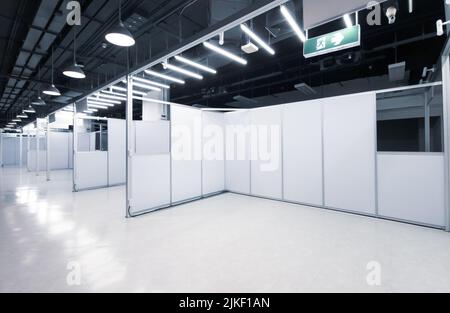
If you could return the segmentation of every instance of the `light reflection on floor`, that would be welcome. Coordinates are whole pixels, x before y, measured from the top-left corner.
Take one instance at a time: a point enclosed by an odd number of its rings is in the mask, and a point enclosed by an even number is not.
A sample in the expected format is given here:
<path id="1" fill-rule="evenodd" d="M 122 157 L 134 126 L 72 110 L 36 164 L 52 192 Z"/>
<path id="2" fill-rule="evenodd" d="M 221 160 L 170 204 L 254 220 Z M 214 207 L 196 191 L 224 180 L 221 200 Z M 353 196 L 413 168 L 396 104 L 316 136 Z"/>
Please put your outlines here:
<path id="1" fill-rule="evenodd" d="M 50 182 L 45 182 L 45 175 L 39 175 L 15 168 L 2 168 L 0 174 L 0 291 L 63 292 L 256 292 L 347 291 L 365 292 L 398 291 L 450 291 L 450 234 L 440 231 L 392 222 L 230 194 L 226 194 L 134 219 L 124 219 L 124 186 L 72 194 L 71 171 L 54 171 Z M 368 273 L 366 267 L 370 261 L 380 262 L 382 275 L 381 286 L 369 286 L 366 281 Z M 73 263 L 80 265 L 81 285 L 68 285 Z"/>

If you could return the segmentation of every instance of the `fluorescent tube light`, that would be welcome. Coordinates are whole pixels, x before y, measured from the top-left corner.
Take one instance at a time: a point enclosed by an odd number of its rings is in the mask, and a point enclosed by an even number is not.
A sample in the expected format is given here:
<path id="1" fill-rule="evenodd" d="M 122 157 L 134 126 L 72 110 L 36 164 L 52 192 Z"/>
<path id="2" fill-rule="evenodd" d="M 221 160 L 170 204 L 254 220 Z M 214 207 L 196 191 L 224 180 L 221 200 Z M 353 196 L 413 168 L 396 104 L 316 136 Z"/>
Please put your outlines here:
<path id="1" fill-rule="evenodd" d="M 23 121 L 19 118 L 14 118 L 16 119 L 12 119 L 12 122 L 19 122 Z"/>
<path id="2" fill-rule="evenodd" d="M 23 119 L 27 119 L 29 117 L 25 114 L 20 114 L 16 116 L 18 117 L 17 118 Z"/>
<path id="3" fill-rule="evenodd" d="M 97 96 L 100 97 L 106 98 L 109 99 L 117 100 L 126 101 L 126 97 L 122 97 L 116 96 L 100 93 L 98 93 Z"/>
<path id="4" fill-rule="evenodd" d="M 351 19 L 349 15 L 350 14 L 345 14 L 343 18 L 347 28 L 349 28 L 353 27 L 353 24 Z"/>
<path id="5" fill-rule="evenodd" d="M 166 75 L 156 72 L 152 70 L 145 70 L 145 73 L 149 75 L 157 77 L 170 81 L 181 84 L 185 84 L 185 81 L 180 79 L 175 78 L 171 76 Z"/>
<path id="6" fill-rule="evenodd" d="M 215 69 L 205 66 L 196 62 L 190 60 L 181 56 L 175 56 L 175 59 L 178 61 L 186 64 L 196 68 L 200 70 L 214 74 L 218 73 L 217 72 Z"/>
<path id="7" fill-rule="evenodd" d="M 127 92 L 127 89 L 125 88 L 114 86 L 112 86 L 109 88 L 124 92 Z M 133 93 L 140 95 L 147 95 L 147 93 L 139 91 L 133 90 Z M 106 92 L 108 91 L 104 91 L 105 93 L 109 93 L 113 94 L 113 92 L 112 91 Z M 119 94 L 121 95 L 126 97 L 126 94 Z M 162 83 L 161 85 L 163 85 Z M 166 84 L 165 86 L 167 86 Z"/>
<path id="8" fill-rule="evenodd" d="M 157 87 L 144 84 L 139 83 L 137 82 L 133 82 L 133 85 L 137 87 L 139 87 L 145 89 L 156 91 L 161 91 L 161 89 Z"/>
<path id="9" fill-rule="evenodd" d="M 275 55 L 275 51 L 265 42 L 250 29 L 247 25 L 243 24 L 240 25 L 241 30 L 245 33 L 252 39 L 260 46 L 272 55 Z"/>
<path id="10" fill-rule="evenodd" d="M 171 64 L 167 63 L 163 63 L 164 68 L 167 68 L 171 70 L 175 71 L 184 75 L 189 76 L 196 79 L 201 80 L 203 79 L 203 76 L 198 74 Z"/>
<path id="11" fill-rule="evenodd" d="M 305 42 L 306 40 L 305 34 L 303 32 L 289 11 L 286 7 L 287 6 L 282 5 L 280 8 L 281 12 L 293 30 L 295 32 L 302 42 Z"/>
<path id="12" fill-rule="evenodd" d="M 88 97 L 88 101 L 95 101 L 100 102 L 100 101 L 105 103 L 105 105 L 108 104 L 121 104 L 121 101 L 105 99 L 103 99 L 96 97 Z"/>
<path id="13" fill-rule="evenodd" d="M 115 106 L 113 105 L 115 104 L 111 104 L 99 101 L 92 100 L 88 100 L 88 104 L 93 104 L 106 106 L 111 107 Z"/>
<path id="14" fill-rule="evenodd" d="M 104 109 L 108 109 L 110 107 L 101 105 L 93 104 L 88 102 L 87 107 L 88 105 L 88 108 Z"/>
<path id="15" fill-rule="evenodd" d="M 122 87 L 116 86 L 112 86 L 109 88 L 114 89 L 120 91 L 127 92 L 127 89 Z"/>
<path id="16" fill-rule="evenodd" d="M 30 107 L 23 110 L 24 113 L 29 113 L 33 114 L 36 113 L 35 109 L 30 106 Z"/>
<path id="17" fill-rule="evenodd" d="M 243 65 L 247 65 L 247 60 L 246 60 L 231 53 L 221 48 L 209 43 L 210 42 L 204 42 L 203 44 L 205 47 L 218 53 L 221 54 L 226 57 Z"/>
<path id="18" fill-rule="evenodd" d="M 149 80 L 143 78 L 137 77 L 133 77 L 133 80 L 147 84 L 153 85 L 159 87 L 166 89 L 170 89 L 170 86 L 165 84 L 163 84 Z"/>

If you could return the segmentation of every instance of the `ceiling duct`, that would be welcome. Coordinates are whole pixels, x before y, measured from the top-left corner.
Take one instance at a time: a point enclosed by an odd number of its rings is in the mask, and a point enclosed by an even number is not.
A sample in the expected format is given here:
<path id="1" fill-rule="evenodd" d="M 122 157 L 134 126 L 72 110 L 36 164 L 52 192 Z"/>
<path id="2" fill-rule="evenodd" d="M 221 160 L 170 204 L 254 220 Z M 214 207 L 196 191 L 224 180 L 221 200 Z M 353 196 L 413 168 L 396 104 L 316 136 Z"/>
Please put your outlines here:
<path id="1" fill-rule="evenodd" d="M 406 67 L 406 62 L 399 62 L 401 63 L 391 64 L 390 64 L 388 68 L 389 70 L 389 79 L 391 82 L 402 81 L 405 79 Z"/>
<path id="2" fill-rule="evenodd" d="M 233 99 L 241 104 L 246 107 L 253 107 L 257 105 L 258 103 L 256 100 L 248 98 L 244 96 L 240 95 L 233 97 Z"/>

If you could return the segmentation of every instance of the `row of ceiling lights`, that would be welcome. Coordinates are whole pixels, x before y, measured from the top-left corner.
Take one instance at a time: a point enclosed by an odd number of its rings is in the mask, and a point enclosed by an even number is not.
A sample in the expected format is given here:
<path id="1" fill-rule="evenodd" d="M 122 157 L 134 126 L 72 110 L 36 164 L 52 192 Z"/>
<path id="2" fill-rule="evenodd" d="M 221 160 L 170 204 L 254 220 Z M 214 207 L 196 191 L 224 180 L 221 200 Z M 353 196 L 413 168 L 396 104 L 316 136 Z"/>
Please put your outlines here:
<path id="1" fill-rule="evenodd" d="M 83 112 L 87 114 L 95 113 L 100 109 L 107 109 L 115 104 L 119 104 L 126 99 L 126 95 L 119 91 L 126 92 L 125 88 L 113 86 L 107 91 L 102 91 L 87 99 L 88 109 Z M 121 5 L 119 0 L 119 19 L 118 24 L 105 35 L 105 39 L 112 44 L 122 47 L 129 47 L 135 45 L 135 39 L 122 22 Z M 76 61 L 76 36 L 74 31 L 74 49 L 73 64 L 64 70 L 63 73 L 66 77 L 77 79 L 83 79 L 87 77 L 79 64 Z M 292 29 L 302 42 L 306 42 L 306 36 L 291 13 L 285 5 L 281 5 L 280 10 L 285 19 Z M 247 60 L 236 55 L 220 47 L 209 42 L 203 42 L 204 47 L 242 65 L 247 65 Z M 262 48 L 271 55 L 275 55 L 273 48 L 252 31 L 246 24 L 241 24 L 240 28 L 248 37 L 252 39 Z M 134 86 L 148 90 L 161 91 L 161 88 L 171 88 L 167 85 L 138 77 L 134 77 Z M 175 60 L 179 62 L 205 72 L 212 74 L 217 74 L 216 70 L 188 59 L 182 56 L 175 56 Z M 162 63 L 164 69 L 168 69 L 193 78 L 201 80 L 204 76 L 169 63 L 167 60 Z M 184 80 L 177 78 L 148 69 L 143 71 L 148 75 L 176 83 L 181 84 L 185 84 Z M 44 94 L 52 96 L 60 96 L 61 94 L 54 84 L 53 70 L 53 49 L 52 51 L 52 77 L 51 84 L 46 87 L 43 91 Z M 27 118 L 25 110 L 7 126 L 13 126 L 23 118 Z M 137 91 L 133 91 L 135 99 L 141 99 L 147 94 Z M 352 27 L 352 22 L 348 14 L 343 17 L 347 27 Z M 32 103 L 35 105 L 45 105 L 40 96 Z M 223 45 L 223 39 L 219 44 Z M 118 92 L 113 92 L 115 88 Z"/>
<path id="2" fill-rule="evenodd" d="M 126 101 L 126 94 L 120 92 L 127 92 L 125 88 L 115 86 L 111 86 L 109 91 L 101 91 L 93 96 L 87 98 L 87 103 L 88 109 L 82 113 L 89 114 L 94 113 L 101 109 L 107 109 L 115 104 L 111 103 L 112 99 Z M 134 45 L 135 41 L 131 34 L 122 23 L 121 18 L 121 12 L 119 6 L 119 24 L 104 36 L 107 41 L 115 45 L 125 47 L 129 47 Z M 204 47 L 242 65 L 247 65 L 248 61 L 220 47 L 209 42 L 203 42 Z M 161 91 L 161 88 L 170 88 L 170 86 L 136 76 L 133 79 L 133 86 L 147 90 Z M 245 24 L 241 24 L 240 28 L 247 36 L 253 40 L 263 49 L 271 55 L 275 55 L 274 49 L 257 35 Z M 193 72 L 170 63 L 166 59 L 162 64 L 163 68 L 176 72 L 195 79 L 202 80 L 203 76 L 201 74 Z M 196 69 L 211 74 L 216 74 L 217 70 L 190 60 L 185 57 L 177 55 L 173 58 L 179 62 Z M 280 10 L 290 25 L 303 42 L 306 38 L 288 9 L 283 5 Z M 151 69 L 148 69 L 143 72 L 150 76 L 166 80 L 174 83 L 185 84 L 184 80 L 171 76 L 157 72 Z M 137 91 L 133 91 L 133 98 L 141 100 L 147 94 Z M 223 45 L 223 40 L 221 40 L 219 45 Z M 113 88 L 119 91 L 119 92 L 113 92 Z"/>

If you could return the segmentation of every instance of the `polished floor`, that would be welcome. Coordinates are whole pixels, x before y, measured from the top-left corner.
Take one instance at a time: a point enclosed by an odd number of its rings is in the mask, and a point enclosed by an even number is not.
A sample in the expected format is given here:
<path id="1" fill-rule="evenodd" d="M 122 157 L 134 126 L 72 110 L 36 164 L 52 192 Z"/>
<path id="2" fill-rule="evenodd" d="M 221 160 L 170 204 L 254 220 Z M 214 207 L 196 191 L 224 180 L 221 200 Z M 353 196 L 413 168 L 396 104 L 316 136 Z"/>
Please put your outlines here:
<path id="1" fill-rule="evenodd" d="M 71 171 L 54 171 L 50 182 L 46 182 L 44 174 L 39 176 L 16 168 L 2 168 L 0 172 L 0 292 L 289 292 L 450 292 L 450 234 L 442 231 L 394 222 L 231 194 L 225 194 L 132 219 L 124 219 L 124 187 L 71 193 Z"/>

